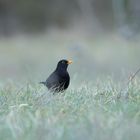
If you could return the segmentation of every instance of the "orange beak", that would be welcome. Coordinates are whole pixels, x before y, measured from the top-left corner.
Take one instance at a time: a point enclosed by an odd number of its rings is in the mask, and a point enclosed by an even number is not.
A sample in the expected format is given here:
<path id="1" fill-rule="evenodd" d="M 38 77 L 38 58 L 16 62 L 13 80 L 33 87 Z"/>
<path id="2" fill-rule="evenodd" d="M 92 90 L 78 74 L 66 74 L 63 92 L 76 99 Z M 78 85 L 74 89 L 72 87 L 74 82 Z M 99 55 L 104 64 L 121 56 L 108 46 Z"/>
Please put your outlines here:
<path id="1" fill-rule="evenodd" d="M 67 64 L 71 64 L 73 62 L 70 60 L 68 60 Z"/>

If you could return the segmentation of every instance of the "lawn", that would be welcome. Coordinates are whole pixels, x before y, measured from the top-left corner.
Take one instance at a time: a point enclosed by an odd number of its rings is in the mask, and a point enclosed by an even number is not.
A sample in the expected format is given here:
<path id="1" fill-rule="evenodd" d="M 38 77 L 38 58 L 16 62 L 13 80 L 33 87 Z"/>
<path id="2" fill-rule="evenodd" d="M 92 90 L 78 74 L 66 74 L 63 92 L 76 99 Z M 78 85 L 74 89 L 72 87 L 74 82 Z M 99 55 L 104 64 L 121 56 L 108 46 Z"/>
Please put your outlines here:
<path id="1" fill-rule="evenodd" d="M 91 40 L 79 40 L 78 43 L 73 38 L 73 42 L 68 38 L 55 40 L 48 38 L 29 39 L 25 39 L 18 37 L 18 39 L 1 40 L 0 47 L 0 73 L 1 77 L 0 82 L 0 140 L 79 140 L 135 140 L 139 140 L 140 134 L 140 78 L 138 74 L 129 85 L 125 85 L 129 77 L 139 66 L 139 43 L 129 43 L 112 36 L 112 43 L 106 37 L 103 41 L 97 40 L 95 42 Z M 53 95 L 44 87 L 38 83 L 42 80 L 46 79 L 48 75 L 55 67 L 58 59 L 63 57 L 72 58 L 74 62 L 69 68 L 71 79 L 70 87 L 63 93 Z"/>

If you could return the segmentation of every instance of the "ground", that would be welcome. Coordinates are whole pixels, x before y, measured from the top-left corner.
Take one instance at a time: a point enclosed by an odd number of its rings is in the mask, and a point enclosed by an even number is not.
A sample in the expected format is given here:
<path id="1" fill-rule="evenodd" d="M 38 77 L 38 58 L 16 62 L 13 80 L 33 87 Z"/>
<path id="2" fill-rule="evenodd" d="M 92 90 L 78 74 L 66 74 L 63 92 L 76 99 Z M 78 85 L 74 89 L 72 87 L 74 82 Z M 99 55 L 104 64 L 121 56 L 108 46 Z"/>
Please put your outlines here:
<path id="1" fill-rule="evenodd" d="M 92 41 L 93 40 L 84 41 L 80 44 L 74 41 L 72 42 L 67 38 L 64 39 L 68 41 L 63 42 L 63 39 L 56 40 L 43 38 L 31 39 L 29 40 L 19 36 L 18 39 L 13 38 L 8 40 L 2 39 L 0 45 L 0 53 L 1 57 L 0 64 L 1 72 L 0 89 L 0 140 L 48 140 L 94 140 L 92 139 L 99 140 L 139 140 L 140 124 L 140 79 L 138 74 L 135 78 L 129 85 L 126 84 L 129 77 L 138 67 L 139 54 L 138 51 L 139 50 L 138 43 L 130 43 L 120 40 L 114 36 L 112 43 L 106 38 L 100 42 L 100 40 Z M 71 82 L 70 86 L 66 92 L 59 94 L 53 95 L 42 85 L 38 84 L 41 80 L 45 80 L 50 72 L 53 70 L 56 65 L 56 61 L 61 57 L 71 57 L 76 61 L 68 68 L 71 76 Z M 77 49 L 75 46 L 82 46 Z M 86 46 L 90 48 L 86 50 Z"/>

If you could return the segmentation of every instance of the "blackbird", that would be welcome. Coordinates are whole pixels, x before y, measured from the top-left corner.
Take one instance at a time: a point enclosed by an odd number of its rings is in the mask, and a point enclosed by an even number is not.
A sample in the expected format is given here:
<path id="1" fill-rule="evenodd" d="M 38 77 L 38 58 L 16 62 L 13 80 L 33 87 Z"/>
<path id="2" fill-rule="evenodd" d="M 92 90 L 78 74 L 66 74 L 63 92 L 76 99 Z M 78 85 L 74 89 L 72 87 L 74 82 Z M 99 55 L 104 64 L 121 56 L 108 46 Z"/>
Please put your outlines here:
<path id="1" fill-rule="evenodd" d="M 60 60 L 58 63 L 56 68 L 54 72 L 49 76 L 45 82 L 40 82 L 40 83 L 45 85 L 48 89 L 49 90 L 52 92 L 56 93 L 58 92 L 62 92 L 68 88 L 70 82 L 70 78 L 69 74 L 67 70 L 68 65 L 72 63 L 72 61 L 70 60 Z"/>

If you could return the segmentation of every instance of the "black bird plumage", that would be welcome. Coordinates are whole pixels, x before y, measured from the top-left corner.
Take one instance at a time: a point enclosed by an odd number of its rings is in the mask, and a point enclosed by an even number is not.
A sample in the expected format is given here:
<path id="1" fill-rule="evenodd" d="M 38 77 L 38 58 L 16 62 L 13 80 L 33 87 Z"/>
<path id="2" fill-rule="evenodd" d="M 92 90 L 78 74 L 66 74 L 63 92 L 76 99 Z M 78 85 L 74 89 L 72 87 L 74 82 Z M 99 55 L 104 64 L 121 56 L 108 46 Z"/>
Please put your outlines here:
<path id="1" fill-rule="evenodd" d="M 49 76 L 45 82 L 40 82 L 43 84 L 52 92 L 62 92 L 68 88 L 70 82 L 70 78 L 69 74 L 67 70 L 68 65 L 72 63 L 72 61 L 64 60 L 60 60 L 58 63 L 56 68 L 54 72 Z"/>

